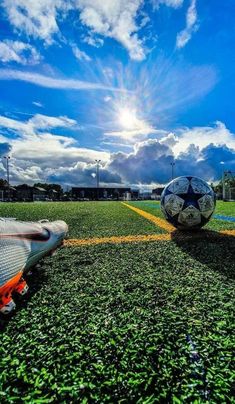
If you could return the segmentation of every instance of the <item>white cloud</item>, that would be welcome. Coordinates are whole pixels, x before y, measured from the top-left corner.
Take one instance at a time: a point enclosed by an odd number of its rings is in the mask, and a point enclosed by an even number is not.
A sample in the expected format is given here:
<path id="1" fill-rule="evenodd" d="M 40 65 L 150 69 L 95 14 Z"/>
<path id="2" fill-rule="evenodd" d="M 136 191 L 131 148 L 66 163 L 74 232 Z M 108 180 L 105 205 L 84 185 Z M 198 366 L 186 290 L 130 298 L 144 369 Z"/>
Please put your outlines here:
<path id="1" fill-rule="evenodd" d="M 122 152 L 114 153 L 110 156 L 110 161 L 107 166 L 107 169 L 118 173 L 121 177 L 123 182 L 133 184 L 163 184 L 167 183 L 171 178 L 171 165 L 173 157 L 175 162 L 175 172 L 176 176 L 187 175 L 195 175 L 203 178 L 208 181 L 214 181 L 221 178 L 221 159 L 226 163 L 226 169 L 235 170 L 235 147 L 229 147 L 224 144 L 212 143 L 208 143 L 204 146 L 199 147 L 192 143 L 182 152 L 176 155 L 174 151 L 174 146 L 178 140 L 180 144 L 181 138 L 177 139 L 173 134 L 169 134 L 169 136 L 162 140 L 150 139 L 137 143 L 131 153 L 126 153 Z M 207 128 L 201 128 L 201 132 L 207 131 Z M 192 140 L 189 135 L 189 141 L 194 141 Z"/>
<path id="2" fill-rule="evenodd" d="M 105 96 L 104 99 L 105 102 L 107 103 L 111 101 L 113 99 L 109 96 Z"/>
<path id="3" fill-rule="evenodd" d="M 132 59 L 139 61 L 145 59 L 145 51 L 142 40 L 137 35 L 139 28 L 136 21 L 138 11 L 143 3 L 143 0 L 117 0 L 113 1 L 95 0 L 77 0 L 77 5 L 80 11 L 80 19 L 83 24 L 90 28 L 91 32 L 97 34 L 115 39 L 123 45 L 128 51 Z"/>
<path id="4" fill-rule="evenodd" d="M 28 161 L 28 167 L 33 163 L 39 165 L 41 168 L 46 169 L 50 168 L 56 171 L 60 167 L 67 167 L 77 161 L 89 163 L 94 161 L 97 157 L 103 161 L 107 161 L 109 157 L 109 153 L 94 150 L 86 148 L 78 147 L 75 140 L 70 137 L 54 135 L 49 133 L 40 133 L 32 137 L 24 137 L 24 141 L 20 138 L 12 142 L 12 155 L 16 160 Z"/>
<path id="5" fill-rule="evenodd" d="M 141 28 L 141 24 L 138 26 L 136 19 L 138 11 L 143 3 L 143 0 L 70 0 L 66 1 L 60 0 L 42 0 L 38 1 L 30 0 L 3 0 L 3 5 L 9 20 L 13 27 L 19 31 L 23 31 L 29 35 L 43 40 L 48 44 L 52 43 L 55 35 L 61 35 L 57 21 L 66 17 L 68 10 L 79 11 L 81 23 L 89 28 L 89 33 L 85 37 L 90 44 L 100 45 L 102 40 L 101 38 L 96 39 L 96 35 L 113 38 L 123 45 L 128 51 L 132 59 L 137 60 L 143 60 L 145 57 L 145 52 L 142 40 L 138 36 L 137 32 Z"/>
<path id="6" fill-rule="evenodd" d="M 192 144 L 199 147 L 200 150 L 206 147 L 210 144 L 221 145 L 225 145 L 231 148 L 235 149 L 235 135 L 226 127 L 224 123 L 218 121 L 212 126 L 203 127 L 183 128 L 178 130 L 177 133 L 179 141 L 174 147 L 173 149 L 176 155 L 185 150 Z"/>
<path id="7" fill-rule="evenodd" d="M 48 132 L 49 129 L 54 129 L 58 127 L 69 128 L 75 127 L 77 121 L 64 117 L 52 117 L 38 114 L 26 121 L 20 121 L 0 116 L 0 125 L 2 134 L 0 137 L 0 156 L 7 152 L 11 154 L 11 180 L 18 182 L 28 182 L 30 183 L 44 179 L 51 175 L 57 176 L 60 172 L 61 176 L 65 166 L 67 171 L 78 163 L 91 164 L 98 158 L 105 162 L 109 160 L 110 153 L 81 147 L 77 146 L 77 142 L 73 137 L 53 134 Z M 8 137 L 9 131 L 14 132 L 15 136 Z M 3 168 L 0 167 L 0 175 L 4 175 Z"/>
<path id="8" fill-rule="evenodd" d="M 141 36 L 140 31 L 149 21 L 149 16 L 143 12 L 142 7 L 144 4 L 144 0 L 40 0 L 36 1 L 32 0 L 3 0 L 2 5 L 9 21 L 16 31 L 23 32 L 32 37 L 41 39 L 48 45 L 52 44 L 57 39 L 64 39 L 59 27 L 59 23 L 67 18 L 69 11 L 74 12 L 75 18 L 79 19 L 81 24 L 87 28 L 86 32 L 81 34 L 81 39 L 91 45 L 98 47 L 102 46 L 105 38 L 112 38 L 121 44 L 128 52 L 131 59 L 138 61 L 144 60 L 149 51 L 145 46 L 145 39 Z M 189 40 L 192 34 L 197 28 L 196 22 L 197 18 L 196 5 L 196 0 L 191 0 L 191 4 L 187 12 L 186 23 L 186 28 L 177 35 L 177 47 L 183 47 Z M 154 10 L 158 9 L 162 4 L 177 9 L 183 4 L 183 0 L 151 0 Z M 88 60 L 89 56 L 78 48 L 74 48 L 74 54 L 80 60 Z"/>
<path id="9" fill-rule="evenodd" d="M 132 144 L 139 140 L 146 138 L 149 135 L 158 133 L 158 130 L 155 129 L 143 121 L 142 121 L 139 127 L 135 128 L 136 129 L 125 130 L 115 131 L 105 132 L 104 135 L 107 138 L 117 138 L 125 141 L 128 143 L 132 143 Z"/>
<path id="10" fill-rule="evenodd" d="M 168 135 L 162 138 L 161 137 L 160 143 L 163 144 L 167 145 L 167 146 L 172 148 L 177 144 L 179 140 L 177 136 L 173 133 L 169 132 L 171 133 L 168 133 Z"/>
<path id="11" fill-rule="evenodd" d="M 197 25 L 197 17 L 196 0 L 191 0 L 191 3 L 187 11 L 186 20 L 186 28 L 179 33 L 177 34 L 176 47 L 179 48 L 183 48 L 188 42 L 191 38 L 193 33 L 197 30 L 198 26 Z"/>
<path id="12" fill-rule="evenodd" d="M 29 44 L 20 41 L 4 40 L 5 41 L 0 41 L 0 58 L 2 63 L 14 62 L 25 65 L 34 65 L 40 62 L 41 57 L 40 56 L 40 55 L 34 47 Z"/>
<path id="13" fill-rule="evenodd" d="M 24 32 L 28 35 L 33 37 L 42 39 L 49 44 L 53 41 L 53 35 L 59 32 L 59 30 L 56 19 L 57 15 L 60 10 L 65 11 L 66 9 L 66 3 L 62 0 L 37 0 L 39 1 L 31 0 L 3 0 L 2 4 L 8 17 L 10 23 L 17 31 Z"/>
<path id="14" fill-rule="evenodd" d="M 73 185 L 83 184 L 94 185 L 94 179 L 92 175 L 95 171 L 94 160 L 98 158 L 102 160 L 101 175 L 101 182 L 108 184 L 114 183 L 133 184 L 152 184 L 165 183 L 170 179 L 172 158 L 174 157 L 176 164 L 176 175 L 197 175 L 209 181 L 218 179 L 221 174 L 221 161 L 225 162 L 227 169 L 235 170 L 235 136 L 222 122 L 218 122 L 213 126 L 176 129 L 175 134 L 162 131 L 157 132 L 158 137 L 135 142 L 130 153 L 119 152 L 113 153 L 79 147 L 76 140 L 69 136 L 65 136 L 49 133 L 49 129 L 60 127 L 69 129 L 74 127 L 77 123 L 73 120 L 66 117 L 51 117 L 38 114 L 26 121 L 20 121 L 0 116 L 1 135 L 0 140 L 0 156 L 11 153 L 11 182 L 32 182 L 46 180 Z M 0 176 L 5 175 L 5 168 L 0 163 Z M 15 136 L 8 138 L 9 131 L 14 131 Z M 119 147 L 127 147 L 121 143 Z"/>
<path id="15" fill-rule="evenodd" d="M 77 59 L 81 61 L 84 60 L 84 61 L 88 61 L 88 62 L 92 60 L 89 55 L 88 55 L 83 51 L 78 48 L 76 44 L 72 44 L 71 46 L 73 53 L 76 58 Z"/>
<path id="16" fill-rule="evenodd" d="M 74 120 L 67 117 L 60 116 L 58 117 L 53 117 L 40 114 L 35 114 L 30 120 L 29 118 L 28 124 L 34 128 L 35 130 L 39 130 L 51 128 L 62 127 L 70 127 L 74 126 L 77 122 Z"/>
<path id="17" fill-rule="evenodd" d="M 170 7 L 177 8 L 181 7 L 184 1 L 185 0 L 152 0 L 152 5 L 153 3 L 154 8 L 158 8 L 161 4 L 165 4 L 165 5 Z"/>
<path id="18" fill-rule="evenodd" d="M 104 41 L 103 39 L 98 37 L 91 33 L 88 34 L 90 35 L 87 35 L 82 38 L 83 42 L 84 42 L 90 45 L 91 46 L 95 46 L 93 47 L 99 48 L 104 45 Z"/>
<path id="19" fill-rule="evenodd" d="M 98 82 L 96 83 L 73 79 L 56 78 L 40 74 L 10 69 L 0 69 L 0 80 L 15 80 L 27 82 L 31 83 L 35 85 L 48 88 L 60 89 L 69 90 L 67 89 L 78 90 L 107 90 L 117 92 L 126 92 L 126 90 L 121 88 L 111 87 Z"/>
<path id="20" fill-rule="evenodd" d="M 38 101 L 33 101 L 32 104 L 40 108 L 43 108 L 44 107 L 42 103 Z"/>
<path id="21" fill-rule="evenodd" d="M 74 126 L 76 123 L 76 121 L 63 116 L 57 117 L 53 117 L 40 114 L 33 115 L 33 117 L 26 121 L 21 121 L 5 117 L 6 116 L 0 116 L 0 127 L 8 130 L 12 130 L 18 132 L 22 136 L 36 135 L 40 130 L 50 129 L 58 127 L 66 127 L 68 128 Z"/>

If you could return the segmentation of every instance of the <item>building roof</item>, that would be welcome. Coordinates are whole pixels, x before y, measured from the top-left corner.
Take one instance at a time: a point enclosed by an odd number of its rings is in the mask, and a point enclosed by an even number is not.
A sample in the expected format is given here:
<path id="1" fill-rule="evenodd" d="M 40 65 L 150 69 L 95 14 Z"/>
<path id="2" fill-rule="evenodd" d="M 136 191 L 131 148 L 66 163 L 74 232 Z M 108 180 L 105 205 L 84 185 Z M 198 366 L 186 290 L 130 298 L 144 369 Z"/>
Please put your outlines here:
<path id="1" fill-rule="evenodd" d="M 159 187 L 154 189 L 153 188 L 152 193 L 159 193 L 160 192 L 161 193 L 163 191 L 164 187 Z"/>
<path id="2" fill-rule="evenodd" d="M 99 189 L 102 190 L 129 190 L 132 188 L 128 187 L 124 187 L 126 186 L 121 187 L 117 187 L 113 186 L 109 187 L 104 187 L 100 186 Z M 77 187 L 72 187 L 72 190 L 96 190 L 97 188 L 96 186 L 92 187 L 85 186 L 83 187 L 84 186 L 81 186 Z"/>
<path id="3" fill-rule="evenodd" d="M 33 188 L 42 192 L 46 192 L 47 191 L 43 188 L 39 187 L 35 187 Z"/>

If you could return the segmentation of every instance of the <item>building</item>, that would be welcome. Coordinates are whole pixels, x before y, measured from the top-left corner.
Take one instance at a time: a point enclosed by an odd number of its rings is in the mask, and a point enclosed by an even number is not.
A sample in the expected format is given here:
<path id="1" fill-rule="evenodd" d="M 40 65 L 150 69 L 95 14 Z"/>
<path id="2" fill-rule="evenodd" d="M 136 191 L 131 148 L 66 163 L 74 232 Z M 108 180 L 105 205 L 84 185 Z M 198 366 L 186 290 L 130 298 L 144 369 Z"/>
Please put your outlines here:
<path id="1" fill-rule="evenodd" d="M 164 187 L 159 187 L 157 188 L 152 190 L 151 199 L 158 200 L 160 200 L 161 195 L 164 189 Z"/>
<path id="2" fill-rule="evenodd" d="M 103 200 L 107 200 L 111 199 L 115 200 L 124 199 L 126 194 L 127 193 L 131 193 L 131 188 L 119 187 L 120 188 L 108 187 L 101 187 L 98 189 L 95 187 L 73 187 L 71 192 L 72 194 L 72 198 L 76 200 L 82 200 L 86 199 L 91 200 L 95 200 L 99 199 Z"/>
<path id="3" fill-rule="evenodd" d="M 140 198 L 143 200 L 147 200 L 151 199 L 151 191 L 143 191 L 141 192 L 140 193 Z"/>
<path id="4" fill-rule="evenodd" d="M 23 184 L 16 187 L 16 197 L 17 201 L 22 201 L 26 202 L 31 201 L 33 200 L 32 189 L 32 187 L 26 184 Z"/>
<path id="5" fill-rule="evenodd" d="M 15 188 L 11 186 L 9 188 L 7 185 L 5 186 L 0 187 L 0 201 L 13 201 L 15 198 L 16 190 Z"/>
<path id="6" fill-rule="evenodd" d="M 54 189 L 50 189 L 48 192 L 48 196 L 51 200 L 56 201 L 60 200 L 60 195 L 58 191 Z"/>
<path id="7" fill-rule="evenodd" d="M 44 188 L 38 187 L 32 187 L 32 191 L 33 201 L 45 201 L 49 199 L 47 193 L 47 192 Z"/>
<path id="8" fill-rule="evenodd" d="M 129 192 L 125 192 L 124 196 L 124 200 L 127 201 L 131 201 L 132 200 L 132 196 L 131 192 L 127 191 Z"/>
<path id="9" fill-rule="evenodd" d="M 16 190 L 15 199 L 18 201 L 30 202 L 33 201 L 44 201 L 48 199 L 47 191 L 43 188 L 30 186 L 26 184 L 23 184 L 18 186 L 17 185 Z"/>
<path id="10" fill-rule="evenodd" d="M 136 200 L 140 199 L 140 191 L 137 189 L 138 190 L 134 189 L 136 190 L 131 190 L 132 200 Z"/>

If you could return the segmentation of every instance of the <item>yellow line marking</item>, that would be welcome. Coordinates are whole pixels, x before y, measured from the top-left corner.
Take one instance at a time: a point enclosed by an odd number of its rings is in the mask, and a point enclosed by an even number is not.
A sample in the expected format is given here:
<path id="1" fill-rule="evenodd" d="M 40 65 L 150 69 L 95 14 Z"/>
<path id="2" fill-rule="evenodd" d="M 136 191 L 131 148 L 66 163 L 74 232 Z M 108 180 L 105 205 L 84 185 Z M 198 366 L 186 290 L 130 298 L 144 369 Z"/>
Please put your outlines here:
<path id="1" fill-rule="evenodd" d="M 175 228 L 164 220 L 149 213 L 148 213 L 145 211 L 123 202 L 122 203 L 123 205 L 134 211 L 145 218 L 153 223 L 159 227 L 167 231 L 167 232 L 171 232 L 175 230 Z"/>
<path id="2" fill-rule="evenodd" d="M 64 241 L 64 246 L 68 247 L 75 246 L 93 245 L 109 243 L 114 244 L 126 243 L 139 242 L 146 242 L 155 241 L 162 240 L 160 241 L 170 240 L 171 238 L 170 234 L 153 234 L 151 235 L 139 235 L 119 236 L 105 237 L 101 238 L 79 239 L 69 239 Z"/>
<path id="3" fill-rule="evenodd" d="M 163 241 L 167 241 L 174 240 L 174 235 L 168 233 L 166 234 L 139 235 L 119 236 L 105 237 L 101 238 L 79 239 L 68 239 L 64 241 L 64 246 L 66 247 L 85 246 L 103 244 L 116 244 L 127 243 L 144 242 Z M 177 233 L 175 236 L 175 240 L 181 240 L 183 241 L 201 239 L 207 240 L 209 239 L 218 238 L 224 235 L 227 236 L 235 236 L 235 230 L 226 230 L 221 232 L 201 233 L 190 234 L 184 233 Z"/>
<path id="4" fill-rule="evenodd" d="M 114 244 L 129 243 L 140 242 L 163 241 L 168 241 L 175 238 L 185 240 L 203 238 L 201 239 L 206 239 L 215 237 L 219 237 L 223 235 L 231 236 L 235 236 L 235 230 L 226 230 L 218 232 L 204 233 L 200 233 L 190 234 L 182 232 L 183 233 L 178 232 L 172 225 L 168 224 L 165 220 L 155 216 L 145 211 L 128 204 L 122 202 L 122 204 L 145 218 L 167 232 L 166 234 L 137 235 L 118 236 L 104 237 L 98 237 L 86 239 L 69 239 L 64 241 L 64 244 L 66 247 L 105 244 Z"/>
<path id="5" fill-rule="evenodd" d="M 85 246 L 103 244 L 116 244 L 127 243 L 142 242 L 163 241 L 167 241 L 174 240 L 174 234 L 165 234 L 140 235 L 117 236 L 105 237 L 99 237 L 87 239 L 68 239 L 64 241 L 64 246 L 66 247 Z M 235 230 L 225 230 L 220 232 L 213 232 L 191 233 L 191 234 L 180 232 L 175 233 L 175 240 L 181 240 L 183 241 L 201 239 L 207 240 L 211 238 L 218 238 L 224 235 L 227 236 L 235 236 Z"/>
<path id="6" fill-rule="evenodd" d="M 221 234 L 231 236 L 235 236 L 235 229 L 233 230 L 225 230 L 218 232 Z"/>

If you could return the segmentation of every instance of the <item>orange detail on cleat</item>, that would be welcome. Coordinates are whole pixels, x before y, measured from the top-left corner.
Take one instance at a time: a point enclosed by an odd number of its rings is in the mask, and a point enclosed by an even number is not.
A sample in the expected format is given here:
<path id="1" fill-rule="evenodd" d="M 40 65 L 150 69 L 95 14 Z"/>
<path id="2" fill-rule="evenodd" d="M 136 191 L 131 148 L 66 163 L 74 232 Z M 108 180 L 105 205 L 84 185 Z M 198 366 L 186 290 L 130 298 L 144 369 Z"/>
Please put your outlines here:
<path id="1" fill-rule="evenodd" d="M 23 296 L 27 293 L 29 288 L 26 282 L 22 277 L 21 279 L 17 285 L 14 290 L 16 292 L 22 296 Z"/>
<path id="2" fill-rule="evenodd" d="M 12 292 L 14 291 L 20 280 L 22 276 L 22 271 L 21 271 L 2 286 L 0 288 L 0 312 L 4 314 L 7 314 L 15 308 L 15 304 L 11 296 Z"/>
<path id="3" fill-rule="evenodd" d="M 7 299 L 5 299 L 4 305 L 0 306 L 0 313 L 4 315 L 8 315 L 10 313 L 14 310 L 16 306 L 12 298 L 10 297 Z"/>

